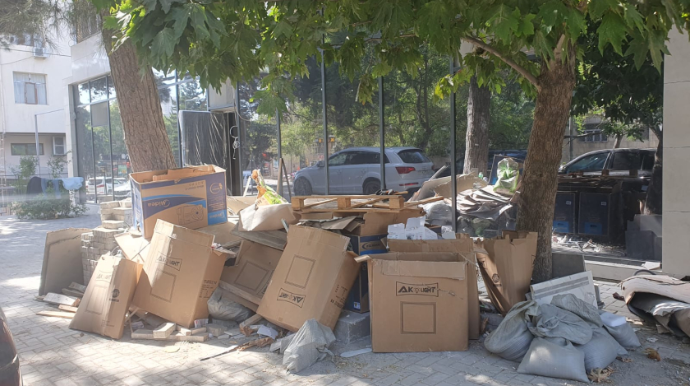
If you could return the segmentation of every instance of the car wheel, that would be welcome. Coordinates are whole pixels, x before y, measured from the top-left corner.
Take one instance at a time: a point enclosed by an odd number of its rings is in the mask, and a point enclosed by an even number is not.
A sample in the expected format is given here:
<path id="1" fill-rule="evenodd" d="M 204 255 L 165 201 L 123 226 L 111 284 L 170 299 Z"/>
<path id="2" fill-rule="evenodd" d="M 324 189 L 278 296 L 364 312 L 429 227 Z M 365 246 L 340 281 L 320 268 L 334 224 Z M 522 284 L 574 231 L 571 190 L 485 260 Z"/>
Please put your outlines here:
<path id="1" fill-rule="evenodd" d="M 363 186 L 363 191 L 364 195 L 371 195 L 375 194 L 381 189 L 379 180 L 370 180 L 365 182 Z"/>
<path id="2" fill-rule="evenodd" d="M 312 187 L 308 180 L 304 178 L 298 178 L 294 183 L 294 191 L 295 195 L 300 196 L 308 196 L 312 195 Z"/>

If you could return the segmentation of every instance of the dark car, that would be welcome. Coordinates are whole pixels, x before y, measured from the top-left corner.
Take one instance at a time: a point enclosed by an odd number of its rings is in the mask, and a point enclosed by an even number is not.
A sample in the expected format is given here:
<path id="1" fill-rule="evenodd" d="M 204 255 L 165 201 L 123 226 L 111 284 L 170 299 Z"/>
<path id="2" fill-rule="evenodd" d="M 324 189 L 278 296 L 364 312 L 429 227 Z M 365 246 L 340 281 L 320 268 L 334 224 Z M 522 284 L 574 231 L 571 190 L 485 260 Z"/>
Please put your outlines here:
<path id="1" fill-rule="evenodd" d="M 609 149 L 590 152 L 582 155 L 576 158 L 564 165 L 559 169 L 559 174 L 568 174 L 578 172 L 583 172 L 586 176 L 587 174 L 596 175 L 601 174 L 602 170 L 609 170 L 609 175 L 627 175 L 630 170 L 637 170 L 639 176 L 651 176 L 655 157 L 655 149 L 634 149 L 625 148 L 621 149 Z"/>
<path id="2" fill-rule="evenodd" d="M 493 165 L 494 157 L 496 156 L 511 157 L 520 162 L 524 162 L 527 155 L 527 150 L 489 150 L 489 153 L 487 163 L 487 176 L 491 174 L 491 170 Z M 456 174 L 463 174 L 464 160 L 464 153 L 456 161 Z M 448 168 L 442 172 L 437 177 L 445 177 L 450 176 L 450 168 Z"/>
<path id="3" fill-rule="evenodd" d="M 1 308 L 0 310 L 0 385 L 5 386 L 14 386 L 23 385 L 20 372 L 19 360 L 15 345 L 7 321 L 6 317 Z"/>

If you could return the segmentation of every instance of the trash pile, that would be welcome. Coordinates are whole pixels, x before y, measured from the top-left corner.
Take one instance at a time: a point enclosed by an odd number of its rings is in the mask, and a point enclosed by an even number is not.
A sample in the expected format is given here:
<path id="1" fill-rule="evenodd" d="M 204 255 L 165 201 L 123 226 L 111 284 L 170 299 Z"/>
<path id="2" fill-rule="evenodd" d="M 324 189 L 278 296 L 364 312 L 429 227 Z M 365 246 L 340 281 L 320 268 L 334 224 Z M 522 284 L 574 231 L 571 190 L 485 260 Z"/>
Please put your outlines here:
<path id="1" fill-rule="evenodd" d="M 252 175 L 260 194 L 254 198 L 226 196 L 225 170 L 210 165 L 137 173 L 130 175 L 133 193 L 132 202 L 104 203 L 101 209 L 104 224 L 131 207 L 132 221 L 130 228 L 67 229 L 48 233 L 39 293 L 43 301 L 60 309 L 41 311 L 41 315 L 71 319 L 70 328 L 121 339 L 127 330 L 130 339 L 201 342 L 227 339 L 228 348 L 199 360 L 207 360 L 236 351 L 265 347 L 281 354 L 287 371 L 299 372 L 331 354 L 342 310 L 371 315 L 372 352 L 467 351 L 471 339 L 479 339 L 487 328 L 481 317 L 477 277 L 481 272 L 494 307 L 507 318 L 487 340 L 487 349 L 512 360 L 537 357 L 526 365 L 539 365 L 540 346 L 528 351 L 535 341 L 558 348 L 564 355 L 581 356 L 569 348 L 597 344 L 611 334 L 616 340 L 633 339 L 612 331 L 620 320 L 605 325 L 597 311 L 591 273 L 530 285 L 538 234 L 505 231 L 495 238 L 473 238 L 466 234 L 455 234 L 450 228 L 429 223 L 425 210 L 431 204 L 446 203 L 444 195 L 405 202 L 401 194 L 390 191 L 375 195 L 291 197 L 289 202 L 269 188 L 257 170 Z M 459 179 L 475 188 L 461 197 L 495 197 L 497 202 L 510 201 L 497 192 L 516 188 L 508 167 L 501 183 L 490 187 L 472 175 Z M 566 341 L 558 339 L 571 332 L 580 334 Z M 442 191 L 449 186 L 439 184 L 436 191 Z M 83 264 L 83 257 L 95 263 Z M 556 294 L 572 294 L 561 299 Z"/>
<path id="2" fill-rule="evenodd" d="M 588 376 L 606 368 L 619 356 L 628 354 L 627 349 L 641 346 L 635 333 L 624 317 L 605 312 L 571 294 L 553 296 L 550 302 L 525 301 L 515 304 L 496 330 L 489 334 L 483 344 L 487 350 L 508 360 L 519 362 L 518 373 L 569 379 L 584 382 L 589 382 Z"/>

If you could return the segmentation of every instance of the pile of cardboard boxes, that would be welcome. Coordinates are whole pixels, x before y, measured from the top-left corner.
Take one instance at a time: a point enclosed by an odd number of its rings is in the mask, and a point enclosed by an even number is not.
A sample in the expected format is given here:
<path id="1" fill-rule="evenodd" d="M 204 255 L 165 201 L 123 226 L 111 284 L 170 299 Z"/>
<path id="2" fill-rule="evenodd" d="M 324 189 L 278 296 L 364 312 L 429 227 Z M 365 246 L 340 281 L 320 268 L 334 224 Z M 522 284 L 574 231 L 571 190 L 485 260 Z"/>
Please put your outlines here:
<path id="1" fill-rule="evenodd" d="M 496 302 L 509 308 L 514 291 L 529 291 L 529 273 L 526 282 L 503 275 L 495 256 L 511 254 L 511 245 L 530 244 L 516 258 L 530 270 L 536 249 L 535 234 L 511 234 L 487 247 L 468 237 L 432 240 L 387 240 L 388 227 L 424 215 L 417 202 L 404 203 L 401 196 L 352 196 L 343 198 L 313 197 L 333 206 L 305 203 L 305 198 L 294 198 L 292 203 L 258 206 L 244 199 L 226 197 L 225 171 L 212 165 L 132 174 L 132 226 L 128 231 L 96 229 L 81 236 L 89 260 L 99 256 L 89 281 L 84 273 L 83 284 L 88 284 L 69 327 L 120 339 L 127 324 L 132 330 L 132 338 L 203 341 L 209 336 L 232 335 L 232 331 L 204 329 L 209 320 L 208 301 L 216 291 L 222 291 L 224 298 L 257 314 L 247 321 L 235 320 L 244 334 L 252 335 L 258 320 L 265 319 L 273 329 L 296 333 L 310 318 L 333 330 L 343 309 L 371 313 L 372 349 L 376 352 L 443 351 L 467 350 L 469 339 L 477 339 L 481 332 L 477 280 L 479 263 L 493 269 L 490 279 L 498 296 Z M 69 285 L 74 276 L 57 278 L 68 268 L 54 268 L 58 263 L 72 261 L 70 246 L 59 253 L 47 248 L 40 295 Z M 120 216 L 119 205 L 108 203 L 103 216 Z M 211 317 L 210 324 L 231 329 L 226 321 Z M 122 254 L 101 256 L 102 249 L 119 249 Z M 228 221 L 228 206 L 237 216 Z M 91 248 L 98 249 L 99 254 L 90 254 Z"/>

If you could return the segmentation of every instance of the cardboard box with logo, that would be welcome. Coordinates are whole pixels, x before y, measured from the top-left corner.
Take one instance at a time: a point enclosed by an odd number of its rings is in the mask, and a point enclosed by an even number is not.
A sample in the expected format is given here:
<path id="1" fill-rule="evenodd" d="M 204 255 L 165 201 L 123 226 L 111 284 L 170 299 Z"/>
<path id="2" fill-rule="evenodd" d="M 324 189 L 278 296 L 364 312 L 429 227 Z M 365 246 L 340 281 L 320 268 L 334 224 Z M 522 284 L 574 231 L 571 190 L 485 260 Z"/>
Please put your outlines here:
<path id="1" fill-rule="evenodd" d="M 466 270 L 468 280 L 465 281 L 468 287 L 468 292 L 469 334 L 469 339 L 479 339 L 481 326 L 481 321 L 479 305 L 479 297 L 477 280 L 478 276 L 473 240 L 465 235 L 457 234 L 458 239 L 434 240 L 388 240 L 388 245 L 391 252 L 451 252 L 456 253 L 465 259 L 468 263 Z"/>
<path id="2" fill-rule="evenodd" d="M 227 222 L 227 200 L 225 170 L 214 165 L 204 165 L 177 169 L 150 171 L 130 174 L 132 189 L 132 204 L 134 215 L 134 226 L 148 239 L 152 236 L 158 219 L 193 229 Z"/>
<path id="3" fill-rule="evenodd" d="M 309 319 L 315 319 L 320 323 L 332 329 L 334 328 L 354 280 L 359 271 L 359 263 L 355 262 L 356 254 L 347 250 L 350 239 L 344 236 L 318 229 L 294 225 L 289 228 L 287 245 L 258 308 L 257 313 L 271 322 L 291 331 L 296 331 Z"/>
<path id="4" fill-rule="evenodd" d="M 207 301 L 217 286 L 221 276 L 227 255 L 211 248 L 215 236 L 159 220 L 156 225 L 144 266 L 132 303 L 144 310 L 187 328 L 193 326 L 194 320 L 208 317 Z"/>
<path id="5" fill-rule="evenodd" d="M 243 240 L 237 256 L 238 265 L 233 267 L 225 267 L 221 276 L 222 288 L 229 292 L 232 299 L 248 308 L 256 311 L 283 253 L 283 251 L 247 240 Z"/>
<path id="6" fill-rule="evenodd" d="M 441 351 L 462 351 L 468 349 L 468 289 L 466 271 L 467 263 L 465 259 L 456 253 L 405 253 L 396 252 L 358 257 L 357 261 L 367 261 L 369 273 L 369 285 L 371 304 L 371 324 L 372 348 L 374 352 L 418 352 Z"/>
<path id="7" fill-rule="evenodd" d="M 70 328 L 88 332 L 93 332 L 119 340 L 122 336 L 126 314 L 130 306 L 141 271 L 141 265 L 128 259 L 111 256 L 104 256 L 99 260 L 85 293 L 75 315 L 70 324 Z"/>

